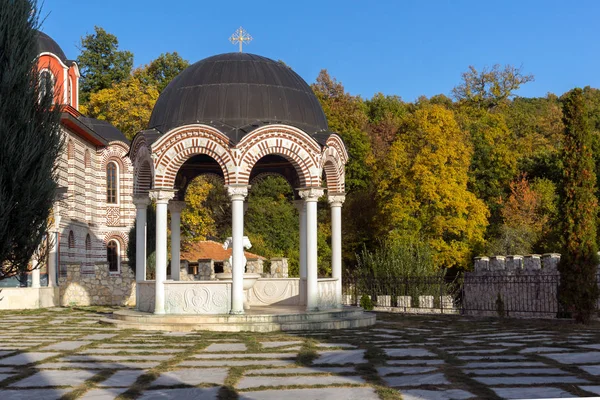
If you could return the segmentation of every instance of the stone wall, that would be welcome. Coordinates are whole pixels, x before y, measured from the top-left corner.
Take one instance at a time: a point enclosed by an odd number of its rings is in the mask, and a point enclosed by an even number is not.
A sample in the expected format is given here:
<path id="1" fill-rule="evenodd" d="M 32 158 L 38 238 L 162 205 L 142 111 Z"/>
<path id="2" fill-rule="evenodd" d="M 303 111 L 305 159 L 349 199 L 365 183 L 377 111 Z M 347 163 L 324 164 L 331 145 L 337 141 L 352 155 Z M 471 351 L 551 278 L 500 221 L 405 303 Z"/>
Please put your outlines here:
<path id="1" fill-rule="evenodd" d="M 113 274 L 108 272 L 108 263 L 99 263 L 95 265 L 94 274 L 81 274 L 81 264 L 68 264 L 66 270 L 66 276 L 59 277 L 60 299 L 60 306 L 114 305 L 124 305 L 131 306 L 135 305 L 136 293 L 135 295 L 136 285 L 134 272 L 126 265 L 123 266 L 120 274 Z"/>
<path id="2" fill-rule="evenodd" d="M 287 258 L 273 258 L 269 261 L 271 262 L 270 269 L 270 278 L 288 278 L 288 262 Z"/>
<path id="3" fill-rule="evenodd" d="M 261 274 L 263 278 L 288 278 L 288 262 L 287 258 L 273 258 L 270 262 L 271 264 L 269 273 L 264 271 L 264 259 L 247 259 L 246 269 L 246 273 L 254 273 Z M 190 262 L 182 259 L 181 264 L 180 281 L 215 280 L 214 260 L 198 260 L 197 274 L 191 274 L 188 272 Z M 227 260 L 223 262 L 223 268 L 225 273 L 231 273 L 231 266 Z"/>
<path id="4" fill-rule="evenodd" d="M 523 256 L 517 255 L 482 257 L 475 258 L 473 272 L 466 272 L 463 289 L 463 307 L 467 315 L 490 316 L 529 317 L 534 318 L 555 318 L 559 311 L 558 294 L 558 286 L 560 282 L 560 276 L 557 268 L 561 255 L 554 252 L 542 255 L 535 254 Z"/>

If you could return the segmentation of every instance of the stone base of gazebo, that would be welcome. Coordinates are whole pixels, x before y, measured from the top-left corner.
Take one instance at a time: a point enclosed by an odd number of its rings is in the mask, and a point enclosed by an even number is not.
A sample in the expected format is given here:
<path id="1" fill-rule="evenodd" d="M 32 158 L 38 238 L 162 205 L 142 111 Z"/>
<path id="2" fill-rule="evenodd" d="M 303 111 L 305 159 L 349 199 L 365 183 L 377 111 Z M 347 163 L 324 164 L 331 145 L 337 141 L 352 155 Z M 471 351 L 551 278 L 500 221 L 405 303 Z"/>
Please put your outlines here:
<path id="1" fill-rule="evenodd" d="M 345 306 L 341 308 L 319 311 L 307 312 L 304 306 L 258 306 L 252 308 L 242 315 L 221 314 L 217 315 L 193 315 L 173 314 L 157 315 L 149 313 L 130 310 L 117 311 L 113 313 L 112 318 L 100 320 L 101 322 L 125 329 L 153 330 L 164 331 L 185 332 L 198 330 L 228 332 L 261 332 L 342 329 L 366 327 L 375 324 L 375 314 L 365 312 L 362 308 Z"/>

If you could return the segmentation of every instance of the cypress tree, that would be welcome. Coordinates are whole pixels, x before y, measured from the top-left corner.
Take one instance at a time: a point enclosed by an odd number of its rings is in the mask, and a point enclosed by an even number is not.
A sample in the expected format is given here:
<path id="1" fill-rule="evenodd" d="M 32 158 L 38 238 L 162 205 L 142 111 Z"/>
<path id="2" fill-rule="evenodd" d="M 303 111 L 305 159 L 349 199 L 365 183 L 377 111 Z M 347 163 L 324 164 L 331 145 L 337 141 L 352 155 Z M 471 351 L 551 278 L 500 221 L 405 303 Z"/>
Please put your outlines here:
<path id="1" fill-rule="evenodd" d="M 598 292 L 596 277 L 598 261 L 596 237 L 597 201 L 595 194 L 596 177 L 594 160 L 592 153 L 592 135 L 587 116 L 587 111 L 582 89 L 577 88 L 568 93 L 563 100 L 563 120 L 565 127 L 563 160 L 564 170 L 563 222 L 563 249 L 561 261 L 558 267 L 560 274 L 559 299 L 568 312 L 570 312 L 577 322 L 587 323 L 594 313 Z"/>
<path id="2" fill-rule="evenodd" d="M 42 242 L 48 230 L 49 218 L 56 191 L 56 163 L 62 147 L 62 141 L 59 122 L 60 112 L 52 103 L 53 92 L 49 82 L 47 87 L 41 88 L 37 68 L 37 30 L 39 23 L 35 0 L 0 0 L 0 139 L 0 239 L 0 280 L 27 271 L 30 259 Z"/>

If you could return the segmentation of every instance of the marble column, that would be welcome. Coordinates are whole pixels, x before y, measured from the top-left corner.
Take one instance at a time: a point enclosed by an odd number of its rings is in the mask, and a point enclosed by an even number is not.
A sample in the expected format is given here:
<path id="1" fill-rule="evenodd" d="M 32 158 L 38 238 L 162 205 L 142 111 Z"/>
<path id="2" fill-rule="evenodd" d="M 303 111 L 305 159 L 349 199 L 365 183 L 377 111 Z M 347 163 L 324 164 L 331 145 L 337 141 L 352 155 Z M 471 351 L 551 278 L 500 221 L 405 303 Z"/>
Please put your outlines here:
<path id="1" fill-rule="evenodd" d="M 168 208 L 171 214 L 171 279 L 175 281 L 180 281 L 180 248 L 181 244 L 180 235 L 180 231 L 181 213 L 186 206 L 185 201 L 175 201 L 173 200 L 169 202 Z"/>
<path id="2" fill-rule="evenodd" d="M 58 231 L 50 233 L 50 248 L 48 256 L 48 266 L 47 270 L 48 276 L 48 287 L 57 287 L 57 264 L 58 240 Z"/>
<path id="3" fill-rule="evenodd" d="M 34 288 L 39 288 L 41 287 L 40 282 L 40 267 L 39 262 L 35 256 L 32 259 L 32 269 L 31 273 L 32 277 L 32 283 L 31 287 Z"/>
<path id="4" fill-rule="evenodd" d="M 155 253 L 156 257 L 155 272 L 155 301 L 154 314 L 165 314 L 165 294 L 164 283 L 166 279 L 167 255 L 167 211 L 168 203 L 174 196 L 174 190 L 162 190 L 159 189 L 150 191 L 150 197 L 156 201 L 156 248 Z"/>
<path id="5" fill-rule="evenodd" d="M 304 200 L 296 200 L 294 203 L 299 213 L 299 234 L 300 232 L 299 243 L 300 248 L 299 251 L 299 266 L 300 286 L 301 300 L 305 301 L 307 269 L 306 264 L 306 204 Z"/>
<path id="6" fill-rule="evenodd" d="M 299 190 L 299 196 L 305 201 L 306 205 L 306 269 L 307 273 L 306 282 L 306 307 L 307 311 L 313 311 L 318 310 L 319 297 L 318 286 L 318 267 L 317 262 L 318 258 L 317 235 L 317 203 L 319 198 L 324 194 L 324 190 L 319 187 L 312 187 L 308 188 L 303 188 Z"/>
<path id="7" fill-rule="evenodd" d="M 244 201 L 248 193 L 249 186 L 245 185 L 230 185 L 226 187 L 231 200 L 232 218 L 232 280 L 231 303 L 230 314 L 243 314 L 244 310 L 243 306 L 244 302 L 243 281 L 244 267 L 244 251 L 243 247 L 244 241 Z"/>
<path id="8" fill-rule="evenodd" d="M 147 238 L 147 208 L 151 201 L 147 194 L 142 194 L 140 195 L 134 195 L 133 202 L 136 208 L 136 264 L 135 268 L 136 272 L 136 285 L 146 280 Z M 139 309 L 140 301 L 140 291 L 136 286 L 136 308 Z"/>
<path id="9" fill-rule="evenodd" d="M 342 238 L 341 215 L 341 211 L 342 205 L 345 200 L 345 193 L 328 193 L 328 200 L 331 210 L 331 248 L 332 254 L 331 258 L 332 272 L 332 278 L 337 279 L 336 284 L 336 303 L 339 308 L 342 304 Z"/>

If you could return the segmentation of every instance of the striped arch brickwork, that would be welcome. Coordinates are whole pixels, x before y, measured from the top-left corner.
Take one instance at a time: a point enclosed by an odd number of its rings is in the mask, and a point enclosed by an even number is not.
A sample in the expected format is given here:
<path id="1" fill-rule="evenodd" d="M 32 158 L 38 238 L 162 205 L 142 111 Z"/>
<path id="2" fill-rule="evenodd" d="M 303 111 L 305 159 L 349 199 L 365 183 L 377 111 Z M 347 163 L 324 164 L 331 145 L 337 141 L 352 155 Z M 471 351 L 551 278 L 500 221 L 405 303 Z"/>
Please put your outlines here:
<path id="1" fill-rule="evenodd" d="M 173 188 L 177 173 L 186 160 L 195 155 L 204 154 L 213 158 L 221 167 L 226 185 L 233 183 L 232 178 L 235 174 L 235 162 L 229 144 L 229 139 L 216 129 L 202 125 L 192 125 L 172 130 L 152 145 L 155 175 L 153 188 Z"/>
<path id="2" fill-rule="evenodd" d="M 328 191 L 331 193 L 343 193 L 345 190 L 345 165 L 348 160 L 348 155 L 344 145 L 340 137 L 336 135 L 331 135 L 328 139 L 322 153 L 322 168 L 325 172 Z"/>
<path id="3" fill-rule="evenodd" d="M 294 166 L 298 174 L 301 186 L 306 187 L 321 187 L 321 175 L 325 168 L 328 189 L 337 192 L 344 192 L 344 168 L 348 158 L 343 142 L 337 135 L 331 135 L 324 147 L 300 129 L 284 125 L 270 125 L 256 129 L 242 138 L 236 146 L 232 146 L 228 138 L 215 128 L 204 125 L 188 125 L 170 131 L 149 146 L 143 134 L 136 136 L 131 146 L 130 156 L 134 167 L 134 183 L 135 193 L 144 193 L 149 188 L 173 189 L 178 170 L 190 158 L 199 154 L 204 154 L 213 158 L 221 166 L 225 185 L 236 184 L 248 185 L 253 166 L 263 157 L 271 154 L 283 156 Z M 152 169 L 142 166 L 151 164 Z"/>

